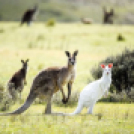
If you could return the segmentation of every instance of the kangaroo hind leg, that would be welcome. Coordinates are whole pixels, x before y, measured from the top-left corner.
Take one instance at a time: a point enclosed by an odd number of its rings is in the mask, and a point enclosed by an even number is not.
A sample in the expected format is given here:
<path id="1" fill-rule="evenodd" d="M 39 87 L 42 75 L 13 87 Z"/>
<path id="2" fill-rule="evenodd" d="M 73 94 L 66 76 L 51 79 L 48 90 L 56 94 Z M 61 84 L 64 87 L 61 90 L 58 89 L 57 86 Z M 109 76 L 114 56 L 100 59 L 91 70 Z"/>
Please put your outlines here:
<path id="1" fill-rule="evenodd" d="M 91 104 L 89 108 L 87 113 L 89 114 L 93 114 L 93 109 L 96 102 L 95 102 L 91 103 Z"/>
<path id="2" fill-rule="evenodd" d="M 45 114 L 51 114 L 52 110 L 51 112 L 51 100 L 52 96 L 48 96 L 47 99 L 47 105 L 45 110 Z"/>
<path id="3" fill-rule="evenodd" d="M 47 87 L 48 89 L 47 88 L 48 91 L 46 97 L 47 95 L 47 105 L 45 110 L 45 114 L 51 114 L 51 102 L 54 88 L 51 88 Z"/>

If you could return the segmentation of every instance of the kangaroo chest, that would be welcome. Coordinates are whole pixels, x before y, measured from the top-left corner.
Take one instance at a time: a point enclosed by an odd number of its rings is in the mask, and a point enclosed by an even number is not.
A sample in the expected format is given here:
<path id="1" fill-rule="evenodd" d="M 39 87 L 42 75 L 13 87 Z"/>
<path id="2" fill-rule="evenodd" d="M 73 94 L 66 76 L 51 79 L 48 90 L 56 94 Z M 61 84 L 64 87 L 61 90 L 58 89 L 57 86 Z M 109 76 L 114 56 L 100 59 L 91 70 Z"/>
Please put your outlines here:
<path id="1" fill-rule="evenodd" d="M 75 77 L 75 74 L 73 70 L 71 73 L 67 74 L 66 75 L 62 80 L 62 85 L 64 85 L 68 83 L 69 81 L 73 81 Z"/>
<path id="2" fill-rule="evenodd" d="M 61 81 L 62 85 L 64 85 L 70 81 L 71 77 L 71 75 L 66 76 L 63 80 L 62 78 L 62 83 Z"/>

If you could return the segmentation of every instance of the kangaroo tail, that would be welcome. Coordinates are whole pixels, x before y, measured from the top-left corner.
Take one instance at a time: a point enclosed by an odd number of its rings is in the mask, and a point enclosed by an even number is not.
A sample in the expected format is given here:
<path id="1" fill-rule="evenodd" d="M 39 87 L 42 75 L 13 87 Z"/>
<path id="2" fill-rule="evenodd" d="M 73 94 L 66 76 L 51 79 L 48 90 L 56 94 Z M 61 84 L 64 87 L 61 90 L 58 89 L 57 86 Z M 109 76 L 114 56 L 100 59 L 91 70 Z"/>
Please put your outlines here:
<path id="1" fill-rule="evenodd" d="M 26 101 L 25 102 L 21 107 L 14 111 L 10 113 L 1 113 L 0 116 L 4 116 L 13 115 L 17 115 L 22 113 L 26 110 L 28 109 L 35 99 L 37 95 L 36 94 L 32 94 L 32 92 L 30 92 L 29 96 L 28 96 Z"/>
<path id="2" fill-rule="evenodd" d="M 66 113 L 63 115 L 72 116 L 80 113 L 83 108 L 83 106 L 79 104 L 78 105 L 76 109 L 73 113 Z"/>

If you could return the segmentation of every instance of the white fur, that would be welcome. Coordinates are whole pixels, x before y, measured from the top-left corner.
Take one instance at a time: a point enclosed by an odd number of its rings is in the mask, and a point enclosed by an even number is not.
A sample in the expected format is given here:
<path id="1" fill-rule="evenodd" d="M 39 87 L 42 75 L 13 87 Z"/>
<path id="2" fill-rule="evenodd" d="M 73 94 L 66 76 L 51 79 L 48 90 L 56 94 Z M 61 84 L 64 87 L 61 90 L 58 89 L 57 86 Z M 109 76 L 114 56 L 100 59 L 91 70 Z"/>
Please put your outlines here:
<path id="1" fill-rule="evenodd" d="M 80 113 L 83 108 L 86 107 L 88 108 L 88 113 L 91 114 L 92 114 L 94 105 L 95 105 L 97 101 L 101 98 L 102 98 L 102 96 L 106 94 L 107 95 L 109 87 L 110 87 L 111 81 L 111 67 L 110 69 L 107 65 L 103 70 L 103 73 L 101 78 L 100 79 L 93 82 L 89 84 L 81 91 L 80 96 L 78 101 L 78 105 L 76 109 L 73 113 L 69 114 L 70 115 L 74 115 Z"/>

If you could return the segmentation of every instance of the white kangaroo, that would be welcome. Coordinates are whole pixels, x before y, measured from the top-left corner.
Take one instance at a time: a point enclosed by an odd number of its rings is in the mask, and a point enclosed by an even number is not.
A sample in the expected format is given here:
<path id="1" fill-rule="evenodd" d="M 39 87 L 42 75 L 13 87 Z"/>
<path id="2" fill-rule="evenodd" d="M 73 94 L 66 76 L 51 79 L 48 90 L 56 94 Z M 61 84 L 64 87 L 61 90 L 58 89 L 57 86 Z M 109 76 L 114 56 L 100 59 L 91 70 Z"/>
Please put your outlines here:
<path id="1" fill-rule="evenodd" d="M 78 102 L 78 105 L 75 111 L 74 112 L 69 114 L 70 115 L 72 115 L 79 114 L 84 107 L 87 107 L 88 109 L 88 114 L 92 114 L 93 112 L 93 108 L 97 101 L 101 98 L 102 98 L 103 95 L 106 95 L 107 97 L 109 86 L 110 88 L 111 80 L 112 80 L 111 77 L 111 70 L 113 66 L 113 64 L 111 63 L 106 66 L 103 64 L 102 63 L 101 67 L 103 71 L 102 76 L 100 79 L 88 84 L 81 92 L 80 95 Z"/>

